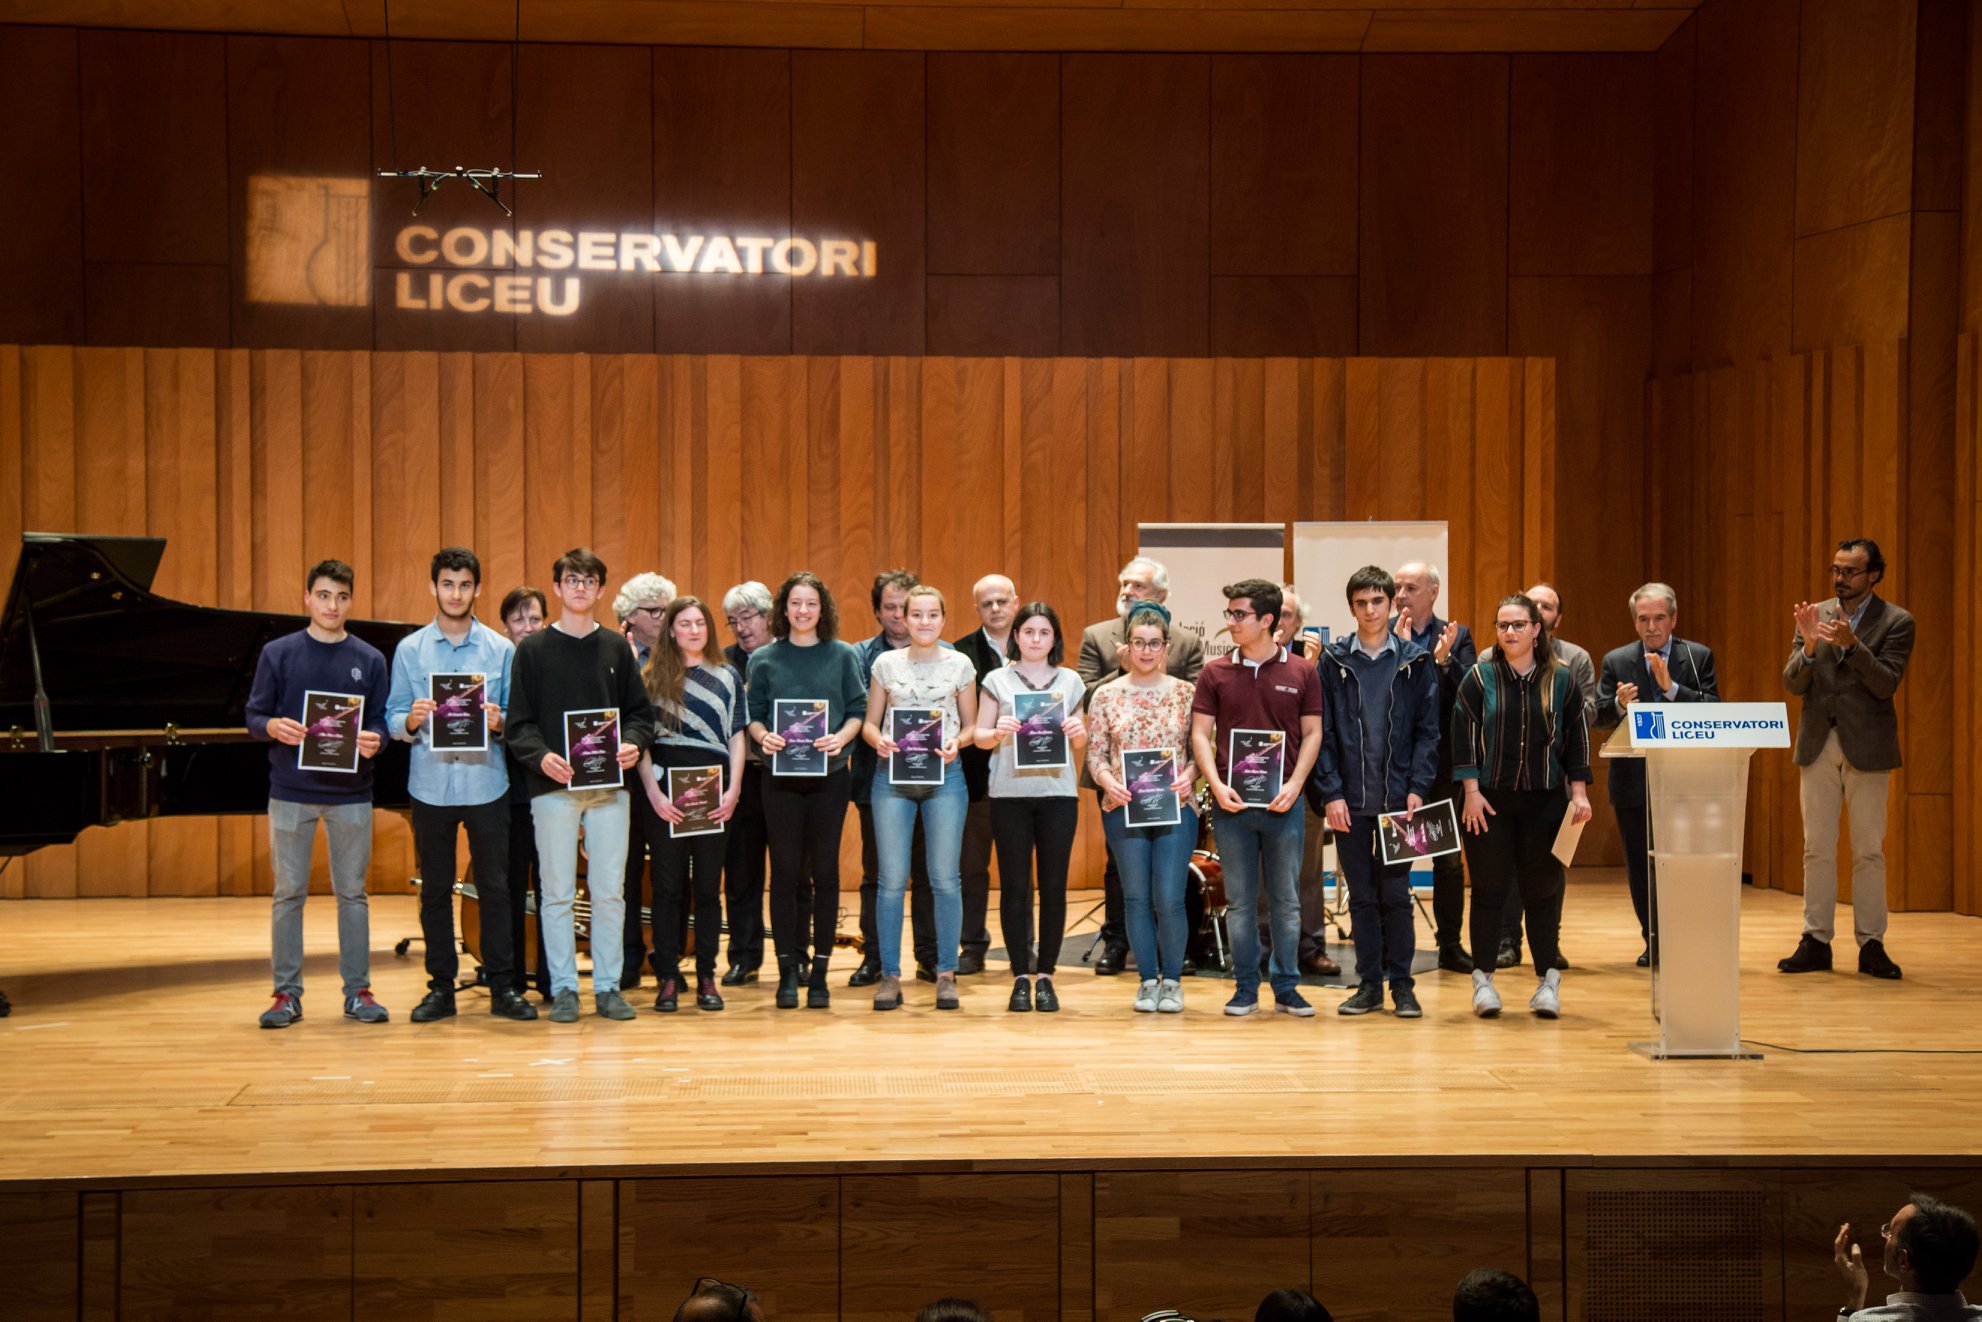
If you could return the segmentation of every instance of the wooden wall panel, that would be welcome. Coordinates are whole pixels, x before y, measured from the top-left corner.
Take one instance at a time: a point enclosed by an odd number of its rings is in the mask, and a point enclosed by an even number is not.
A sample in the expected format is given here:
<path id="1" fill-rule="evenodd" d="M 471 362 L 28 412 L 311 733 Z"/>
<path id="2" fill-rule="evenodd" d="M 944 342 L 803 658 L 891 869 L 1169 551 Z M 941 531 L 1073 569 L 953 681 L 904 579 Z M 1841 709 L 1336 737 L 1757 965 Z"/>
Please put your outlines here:
<path id="1" fill-rule="evenodd" d="M 1564 1185 L 1564 1240 L 1568 1264 L 1566 1317 L 1579 1318 L 1608 1314 L 1624 1317 L 1697 1314 L 1731 1318 L 1783 1316 L 1784 1243 L 1781 1186 L 1775 1172 L 1619 1170 L 1566 1170 Z"/>
<path id="2" fill-rule="evenodd" d="M 1347 55 L 1218 55 L 1211 61 L 1211 271 L 1216 275 L 1267 276 L 1352 275 L 1356 269 L 1357 247 L 1359 60 Z"/>
<path id="3" fill-rule="evenodd" d="M 1366 56 L 1362 70 L 1360 237 L 1360 353 L 1474 355 L 1501 353 L 1505 347 L 1508 189 L 1508 60 L 1499 56 L 1399 56 Z"/>
<path id="4" fill-rule="evenodd" d="M 79 1230 L 79 1196 L 72 1192 L 0 1194 L 0 1277 L 6 1281 L 8 1316 L 18 1322 L 70 1322 L 78 1316 Z"/>
<path id="5" fill-rule="evenodd" d="M 927 58 L 928 264 L 931 274 L 1055 276 L 1060 272 L 1060 60 L 1052 54 L 933 54 Z"/>
<path id="6" fill-rule="evenodd" d="M 20 197 L 33 196 L 33 205 L 19 204 L 0 209 L 0 250 L 34 257 L 14 266 L 7 297 L 0 300 L 0 343 L 79 343 L 85 339 L 83 293 L 83 206 L 78 34 L 72 29 L 0 26 L 0 125 L 33 125 L 33 131 L 0 134 L 0 175 L 15 180 Z"/>
<path id="7" fill-rule="evenodd" d="M 1903 213 L 1798 239 L 1794 247 L 1794 292 L 1791 348 L 1799 353 L 1832 345 L 1882 342 L 1901 338 L 1907 329 L 1911 231 L 1911 214 Z"/>
<path id="8" fill-rule="evenodd" d="M 1062 59 L 1062 352 L 1077 355 L 1104 353 L 1193 355 L 1207 352 L 1208 223 L 1205 208 L 1178 205 L 1179 199 L 1207 196 L 1210 152 L 1208 56 L 1082 55 Z"/>
<path id="9" fill-rule="evenodd" d="M 1308 1177 L 1301 1172 L 1235 1171 L 1231 1172 L 1103 1172 L 1094 1178 L 1094 1313 L 1099 1322 L 1130 1322 L 1157 1308 L 1172 1307 L 1194 1317 L 1239 1317 L 1258 1307 L 1260 1296 L 1273 1288 L 1310 1288 L 1311 1197 Z"/>
<path id="10" fill-rule="evenodd" d="M 1850 0 L 1802 6 L 1798 25 L 1795 202 L 1795 226 L 1798 237 L 1839 229 L 1905 211 L 1912 205 L 1917 0 Z"/>
<path id="11" fill-rule="evenodd" d="M 440 1322 L 469 1318 L 536 1319 L 567 1312 L 578 1292 L 579 1184 L 568 1179 L 437 1184 L 407 1183 L 358 1186 L 349 1192 L 353 1203 L 351 1262 L 352 1317 Z"/>
<path id="12" fill-rule="evenodd" d="M 118 1316 L 125 1319 L 241 1317 L 265 1310 L 269 1299 L 281 1299 L 284 1317 L 330 1321 L 352 1317 L 352 1192 L 347 1186 L 267 1189 L 126 1191 L 122 1196 L 119 1255 Z"/>
<path id="13" fill-rule="evenodd" d="M 1304 277 L 1292 276 L 1212 276 L 1209 350 L 1215 357 L 1288 355 L 1330 357 L 1352 354 L 1357 340 L 1357 282 L 1353 276 Z"/>
<path id="14" fill-rule="evenodd" d="M 910 1315 L 931 1301 L 931 1282 L 968 1282 L 973 1301 L 1006 1322 L 1054 1322 L 1060 1311 L 1058 1176 L 1051 1173 L 845 1176 L 841 1183 L 840 1316 L 846 1322 L 880 1322 Z M 931 1239 L 920 1227 L 944 1224 L 950 1233 Z M 911 1260 L 915 1271 L 902 1269 Z"/>
<path id="15" fill-rule="evenodd" d="M 629 1180 L 619 1182 L 619 1318 L 624 1322 L 668 1319 L 698 1276 L 745 1283 L 758 1294 L 767 1317 L 813 1320 L 837 1318 L 841 1299 L 841 1180 L 828 1176 L 751 1179 L 741 1183 L 733 1178 Z"/>
<path id="16" fill-rule="evenodd" d="M 924 349 L 925 175 L 924 139 L 925 95 L 923 60 L 919 55 L 869 52 L 799 52 L 792 55 L 793 158 L 791 198 L 793 230 L 824 236 L 857 234 L 871 238 L 885 255 L 872 277 L 821 277 L 794 285 L 792 350 L 799 353 L 837 352 L 915 354 Z"/>
<path id="17" fill-rule="evenodd" d="M 89 31 L 81 35 L 82 138 L 85 256 L 89 262 L 132 262 L 227 265 L 226 39 L 211 35 Z"/>
<path id="18" fill-rule="evenodd" d="M 1653 268 L 1653 61 L 1643 55 L 1534 55 L 1513 58 L 1509 139 L 1509 275 L 1623 275 L 1649 273 Z"/>
<path id="19" fill-rule="evenodd" d="M 926 283 L 927 351 L 933 355 L 962 356 L 1022 355 L 1032 357 L 1052 357 L 1059 349 L 1060 278 L 1052 275 L 930 275 Z"/>
<path id="20" fill-rule="evenodd" d="M 1319 1297 L 1339 1316 L 1388 1322 L 1444 1316 L 1450 1309 L 1454 1285 L 1470 1270 L 1493 1266 L 1530 1280 L 1527 1174 L 1517 1170 L 1429 1171 L 1329 1171 L 1312 1173 L 1313 1241 L 1312 1273 Z"/>

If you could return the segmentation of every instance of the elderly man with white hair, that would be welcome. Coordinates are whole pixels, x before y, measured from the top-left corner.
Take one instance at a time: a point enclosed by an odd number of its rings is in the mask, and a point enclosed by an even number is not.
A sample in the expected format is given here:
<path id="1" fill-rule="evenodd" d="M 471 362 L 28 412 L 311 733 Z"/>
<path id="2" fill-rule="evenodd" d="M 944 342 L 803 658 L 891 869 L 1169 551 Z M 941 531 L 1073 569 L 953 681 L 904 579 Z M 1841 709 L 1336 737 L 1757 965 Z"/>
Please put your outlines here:
<path id="1" fill-rule="evenodd" d="M 643 572 L 627 580 L 620 588 L 612 604 L 621 630 L 633 646 L 639 663 L 644 666 L 659 635 L 663 616 L 677 594 L 675 583 L 659 573 Z"/>
<path id="2" fill-rule="evenodd" d="M 767 875 L 767 838 L 763 804 L 763 764 L 761 750 L 749 743 L 738 804 L 727 825 L 728 836 L 724 866 L 725 912 L 729 936 L 728 963 L 721 984 L 734 987 L 758 981 L 765 937 L 764 900 Z M 769 625 L 772 596 L 767 584 L 751 579 L 729 589 L 720 602 L 734 642 L 723 650 L 726 659 L 739 675 L 747 675 L 749 655 L 773 640 Z"/>
<path id="3" fill-rule="evenodd" d="M 656 572 L 640 572 L 622 583 L 612 603 L 621 633 L 633 648 L 638 665 L 644 667 L 659 636 L 666 611 L 677 594 L 675 582 Z M 637 814 L 628 813 L 629 839 L 625 859 L 625 914 L 621 987 L 628 990 L 639 986 L 648 951 L 643 915 L 648 912 L 642 882 L 646 874 L 647 851 Z M 685 887 L 682 898 L 682 930 L 686 930 L 689 894 Z"/>
<path id="4" fill-rule="evenodd" d="M 1132 607 L 1141 602 L 1166 603 L 1171 585 L 1166 566 L 1141 555 L 1126 563 L 1118 575 L 1117 614 L 1087 627 L 1081 640 L 1076 668 L 1090 701 L 1098 687 L 1127 673 L 1126 618 Z M 1105 921 L 1101 933 L 1101 953 L 1094 963 L 1096 974 L 1119 975 L 1127 962 L 1128 943 L 1123 920 L 1124 903 L 1115 860 L 1109 853 L 1104 876 Z M 1205 662 L 1203 640 L 1193 629 L 1172 629 L 1166 668 L 1172 676 L 1194 683 Z M 1083 767 L 1081 785 L 1099 791 Z"/>

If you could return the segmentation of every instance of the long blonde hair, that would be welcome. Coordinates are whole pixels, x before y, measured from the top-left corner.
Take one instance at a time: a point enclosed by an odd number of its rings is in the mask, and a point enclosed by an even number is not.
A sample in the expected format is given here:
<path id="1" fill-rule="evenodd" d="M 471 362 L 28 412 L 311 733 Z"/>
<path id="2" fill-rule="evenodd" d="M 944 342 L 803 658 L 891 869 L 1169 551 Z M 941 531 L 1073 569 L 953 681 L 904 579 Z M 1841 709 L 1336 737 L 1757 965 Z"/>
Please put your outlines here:
<path id="1" fill-rule="evenodd" d="M 711 613 L 705 603 L 691 594 L 673 598 L 664 617 L 660 633 L 641 672 L 645 688 L 656 709 L 657 720 L 663 729 L 678 730 L 680 725 L 679 712 L 685 688 L 687 664 L 673 633 L 673 627 L 679 616 L 689 609 L 700 610 L 710 637 L 703 651 L 703 664 L 716 668 L 727 667 L 729 659 L 716 644 Z"/>

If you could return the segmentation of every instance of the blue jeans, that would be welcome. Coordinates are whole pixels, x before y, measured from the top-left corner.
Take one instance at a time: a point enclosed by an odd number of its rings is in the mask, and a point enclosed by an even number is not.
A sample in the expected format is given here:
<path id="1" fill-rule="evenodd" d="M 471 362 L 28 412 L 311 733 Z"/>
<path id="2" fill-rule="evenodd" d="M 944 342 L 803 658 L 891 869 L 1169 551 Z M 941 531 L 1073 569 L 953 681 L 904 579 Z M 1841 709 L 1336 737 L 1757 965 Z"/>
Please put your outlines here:
<path id="1" fill-rule="evenodd" d="M 1347 885 L 1358 983 L 1377 986 L 1386 981 L 1396 990 L 1413 988 L 1414 925 L 1409 863 L 1384 866 L 1377 847 L 1377 819 L 1374 815 L 1351 815 L 1351 830 L 1336 837 L 1340 873 Z"/>
<path id="2" fill-rule="evenodd" d="M 1184 806 L 1178 824 L 1165 827 L 1127 828 L 1124 808 L 1103 813 L 1104 836 L 1118 872 L 1124 900 L 1124 922 L 1140 979 L 1180 979 L 1189 934 L 1185 903 L 1191 855 L 1198 837 L 1198 819 L 1190 807 Z"/>
<path id="3" fill-rule="evenodd" d="M 339 965 L 343 994 L 349 997 L 369 986 L 369 921 L 366 883 L 372 847 L 372 806 L 370 802 L 326 805 L 271 799 L 268 811 L 274 884 L 271 925 L 274 990 L 300 996 L 303 989 L 303 904 L 307 899 L 317 821 L 324 823 L 338 921 Z"/>
<path id="4" fill-rule="evenodd" d="M 1234 813 L 1214 807 L 1214 833 L 1226 886 L 1229 910 L 1237 918 L 1229 924 L 1236 985 L 1241 992 L 1256 992 L 1259 984 L 1260 938 L 1254 916 L 1262 887 L 1267 897 L 1271 937 L 1270 982 L 1275 995 L 1292 992 L 1298 984 L 1299 908 L 1298 882 L 1305 836 L 1305 817 L 1298 804 L 1284 814 L 1256 808 Z"/>
<path id="5" fill-rule="evenodd" d="M 960 852 L 968 805 L 967 790 L 960 766 L 950 765 L 943 784 L 928 799 L 904 798 L 882 772 L 876 774 L 870 795 L 879 862 L 877 930 L 882 970 L 886 976 L 899 977 L 904 905 L 908 887 L 914 826 L 920 814 L 935 911 L 936 945 L 935 972 L 955 973 L 962 922 Z"/>
<path id="6" fill-rule="evenodd" d="M 578 990 L 573 904 L 576 891 L 576 862 L 581 824 L 587 845 L 587 881 L 591 910 L 590 923 L 594 994 L 618 990 L 623 961 L 624 875 L 630 825 L 630 804 L 626 789 L 577 791 L 559 790 L 535 796 L 531 801 L 541 880 L 540 923 L 553 993 Z"/>

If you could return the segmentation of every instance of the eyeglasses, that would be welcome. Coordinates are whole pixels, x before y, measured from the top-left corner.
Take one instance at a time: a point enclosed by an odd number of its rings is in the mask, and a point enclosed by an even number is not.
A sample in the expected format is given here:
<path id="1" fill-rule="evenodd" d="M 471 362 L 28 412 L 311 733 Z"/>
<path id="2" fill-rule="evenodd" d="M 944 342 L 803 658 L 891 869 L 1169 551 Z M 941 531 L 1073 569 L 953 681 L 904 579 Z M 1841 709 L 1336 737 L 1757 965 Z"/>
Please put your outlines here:
<path id="1" fill-rule="evenodd" d="M 589 590 L 597 590 L 601 585 L 601 579 L 591 576 L 567 575 L 558 582 L 568 591 Z"/>
<path id="2" fill-rule="evenodd" d="M 1498 631 L 1505 632 L 1520 632 L 1532 627 L 1532 621 L 1522 620 L 1518 621 L 1497 621 L 1495 626 Z"/>
<path id="3" fill-rule="evenodd" d="M 1832 566 L 1830 572 L 1833 577 L 1848 580 L 1867 575 L 1870 571 L 1866 569 L 1840 566 Z"/>
<path id="4" fill-rule="evenodd" d="M 725 616 L 730 628 L 735 629 L 742 625 L 763 618 L 763 612 L 753 609 L 739 611 Z"/>
<path id="5" fill-rule="evenodd" d="M 1223 617 L 1227 622 L 1235 623 L 1257 616 L 1257 612 L 1250 610 L 1236 610 L 1228 609 L 1222 612 Z"/>
<path id="6" fill-rule="evenodd" d="M 691 1299 L 706 1294 L 729 1294 L 733 1299 L 733 1309 L 730 1315 L 730 1322 L 745 1322 L 748 1316 L 748 1306 L 756 1297 L 754 1292 L 745 1287 L 725 1282 L 715 1278 L 706 1276 L 697 1279 L 690 1292 Z"/>
<path id="7" fill-rule="evenodd" d="M 1168 641 L 1164 639 L 1131 639 L 1129 645 L 1133 650 L 1144 652 L 1155 652 L 1160 651 L 1168 646 Z"/>
<path id="8" fill-rule="evenodd" d="M 647 615 L 651 619 L 658 621 L 664 617 L 668 608 L 664 606 L 640 606 L 634 608 L 634 613 Z"/>

